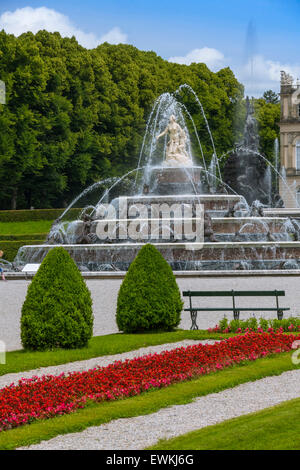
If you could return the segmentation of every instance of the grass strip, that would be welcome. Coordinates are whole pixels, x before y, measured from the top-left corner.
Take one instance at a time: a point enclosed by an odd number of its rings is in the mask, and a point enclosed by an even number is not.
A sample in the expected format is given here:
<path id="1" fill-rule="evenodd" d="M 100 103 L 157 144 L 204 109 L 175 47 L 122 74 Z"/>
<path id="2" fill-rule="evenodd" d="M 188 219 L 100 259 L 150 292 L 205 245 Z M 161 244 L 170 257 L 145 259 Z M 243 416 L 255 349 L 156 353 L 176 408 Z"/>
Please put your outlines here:
<path id="1" fill-rule="evenodd" d="M 3 238 L 4 235 L 16 235 L 25 234 L 44 233 L 48 233 L 50 229 L 53 222 L 52 220 L 36 220 L 34 221 L 12 222 L 0 222 L 0 234 Z"/>
<path id="2" fill-rule="evenodd" d="M 6 352 L 6 364 L 0 364 L 0 376 L 10 373 L 14 373 L 50 366 L 65 364 L 69 362 L 84 360 L 107 355 L 112 355 L 130 351 L 144 347 L 182 341 L 186 339 L 198 340 L 211 339 L 219 339 L 234 336 L 233 334 L 212 334 L 204 330 L 190 331 L 192 330 L 179 330 L 172 332 L 157 332 L 138 334 L 125 334 L 119 333 L 94 337 L 89 341 L 89 345 L 85 348 L 69 350 L 59 349 L 41 352 L 37 351 L 32 352 L 24 350 Z"/>
<path id="3" fill-rule="evenodd" d="M 274 375 L 279 375 L 283 372 L 299 368 L 300 366 L 292 363 L 291 351 L 250 362 L 204 376 L 198 379 L 173 385 L 166 388 L 148 392 L 139 396 L 113 402 L 105 402 L 98 404 L 92 404 L 72 414 L 57 417 L 47 420 L 39 421 L 0 433 L 0 449 L 7 450 L 29 445 L 53 438 L 58 435 L 77 432 L 81 431 L 89 427 L 106 423 L 114 419 L 126 418 L 153 413 L 164 407 L 188 403 L 197 397 L 217 392 L 251 381 Z"/>
<path id="4" fill-rule="evenodd" d="M 171 450 L 267 450 L 300 450 L 300 399 L 298 398 L 277 405 L 258 412 L 225 421 L 221 423 L 203 428 L 169 440 L 162 440 L 150 449 Z"/>
<path id="5" fill-rule="evenodd" d="M 45 240 L 47 236 L 47 232 L 46 233 L 18 234 L 14 235 L 16 234 L 1 235 L 0 233 L 0 245 L 4 240 L 5 242 L 10 241 L 19 241 L 26 242 L 29 240 L 39 240 L 43 241 Z"/>

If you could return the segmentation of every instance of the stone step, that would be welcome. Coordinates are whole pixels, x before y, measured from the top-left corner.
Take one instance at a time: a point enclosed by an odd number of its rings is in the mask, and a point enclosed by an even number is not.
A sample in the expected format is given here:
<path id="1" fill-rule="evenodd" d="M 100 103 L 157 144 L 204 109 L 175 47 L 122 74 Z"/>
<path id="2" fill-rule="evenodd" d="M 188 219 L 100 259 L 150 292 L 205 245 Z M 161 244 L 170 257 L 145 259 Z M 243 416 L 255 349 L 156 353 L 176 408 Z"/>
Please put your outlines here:
<path id="1" fill-rule="evenodd" d="M 201 217 L 170 218 L 134 219 L 108 219 L 96 220 L 92 222 L 90 227 L 91 241 L 94 243 L 124 243 L 125 240 L 130 243 L 139 241 L 150 242 L 198 241 L 204 241 L 205 227 L 203 213 Z M 275 239 L 279 241 L 288 241 L 291 239 L 285 228 L 284 222 L 288 219 L 270 218 L 212 218 L 211 222 L 213 231 L 216 237 L 220 241 L 268 241 L 268 233 L 273 234 Z M 84 221 L 77 221 L 68 227 L 67 232 L 67 240 L 75 243 L 79 243 L 84 232 Z"/>
<path id="2" fill-rule="evenodd" d="M 185 195 L 166 195 L 162 196 L 144 195 L 132 197 L 119 197 L 111 201 L 109 207 L 100 204 L 94 218 L 99 219 L 105 217 L 107 213 L 107 209 L 110 218 L 124 219 L 138 217 L 147 218 L 157 218 L 166 217 L 174 212 L 181 215 L 185 213 L 186 215 L 196 213 L 197 206 L 203 206 L 204 210 L 219 211 L 223 214 L 231 207 L 235 204 L 242 201 L 241 196 L 231 195 L 198 195 L 189 194 Z"/>
<path id="3" fill-rule="evenodd" d="M 234 233 L 241 230 L 243 234 L 260 233 L 267 233 L 268 231 L 271 233 L 285 233 L 284 226 L 285 222 L 287 222 L 288 218 L 270 217 L 212 217 L 212 226 L 215 233 Z"/>

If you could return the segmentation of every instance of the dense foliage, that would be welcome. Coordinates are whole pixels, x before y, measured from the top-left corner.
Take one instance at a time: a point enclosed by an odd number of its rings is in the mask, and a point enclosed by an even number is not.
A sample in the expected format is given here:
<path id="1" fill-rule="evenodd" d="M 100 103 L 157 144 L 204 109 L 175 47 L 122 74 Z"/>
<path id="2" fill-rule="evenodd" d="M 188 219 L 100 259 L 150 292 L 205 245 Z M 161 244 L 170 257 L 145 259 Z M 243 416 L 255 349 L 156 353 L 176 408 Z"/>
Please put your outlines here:
<path id="1" fill-rule="evenodd" d="M 235 137 L 236 110 L 243 97 L 243 87 L 238 82 L 229 68 L 225 68 L 216 73 L 211 72 L 204 64 L 178 65 L 164 60 L 152 52 L 143 52 L 130 45 L 111 45 L 105 43 L 92 50 L 87 50 L 79 45 L 74 38 L 62 38 L 59 33 L 39 32 L 35 35 L 29 32 L 21 35 L 17 38 L 2 31 L 0 35 L 0 77 L 6 84 L 6 105 L 0 105 L 0 179 L 0 208 L 7 209 L 38 207 L 42 208 L 63 207 L 87 185 L 109 176 L 118 176 L 136 167 L 147 120 L 155 99 L 162 93 L 175 91 L 180 84 L 186 83 L 192 86 L 203 104 L 215 141 L 217 152 L 220 154 L 232 147 Z M 212 153 L 211 143 L 199 108 L 189 95 L 183 98 L 194 118 L 206 156 L 210 160 Z M 200 157 L 195 150 L 195 158 Z"/>
<path id="2" fill-rule="evenodd" d="M 158 354 L 151 354 L 124 361 L 117 361 L 105 367 L 101 367 L 81 372 L 74 372 L 68 375 L 33 377 L 29 379 L 20 380 L 17 385 L 11 385 L 0 390 L 0 431 L 7 430 L 36 420 L 49 418 L 70 413 L 93 402 L 100 402 L 135 396 L 147 391 L 166 387 L 172 384 L 189 380 L 242 363 L 248 360 L 253 361 L 273 354 L 291 350 L 295 341 L 299 341 L 300 336 L 284 334 L 251 333 L 241 336 L 237 336 L 211 345 L 207 344 L 199 344 L 192 346 L 178 348 Z"/>
<path id="3" fill-rule="evenodd" d="M 131 264 L 127 273 L 121 285 L 118 296 L 116 320 L 120 331 L 127 333 L 151 330 L 169 330 L 177 326 L 180 321 L 180 315 L 183 304 L 178 286 L 174 275 L 170 266 L 157 249 L 152 244 L 146 244 L 141 249 L 135 259 Z"/>
<path id="4" fill-rule="evenodd" d="M 79 270 L 67 251 L 61 247 L 55 247 L 46 256 L 28 288 L 27 295 L 22 308 L 21 325 L 21 338 L 24 349 L 41 350 L 56 348 L 78 348 L 86 346 L 92 335 L 93 327 L 92 301 L 91 295 Z"/>
<path id="5" fill-rule="evenodd" d="M 278 103 L 274 97 L 272 102 L 271 99 L 266 93 L 263 98 L 257 99 L 254 104 L 255 110 L 255 116 L 258 122 L 259 129 L 260 143 L 260 149 L 263 154 L 275 165 L 274 143 L 275 139 L 279 137 L 280 130 L 279 129 L 280 114 L 281 106 L 279 102 Z M 270 95 L 273 92 L 269 91 Z"/>
<path id="6" fill-rule="evenodd" d="M 64 209 L 35 209 L 31 210 L 16 210 L 0 211 L 0 222 L 19 222 L 36 221 L 47 220 L 52 221 L 60 217 Z M 79 209 L 69 209 L 68 215 L 72 218 L 77 218 L 81 210 Z"/>
<path id="7" fill-rule="evenodd" d="M 38 237 L 34 234 L 29 237 L 21 236 L 16 240 L 10 240 L 8 236 L 3 236 L 4 240 L 1 239 L 1 249 L 4 253 L 3 257 L 6 261 L 13 262 L 17 254 L 19 249 L 25 245 L 38 245 L 43 244 L 47 234 L 42 234 L 42 238 Z M 0 262 L 1 264 L 1 259 Z"/>
<path id="8" fill-rule="evenodd" d="M 278 104 L 280 100 L 279 95 L 275 92 L 272 90 L 268 90 L 263 93 L 263 97 L 262 97 L 266 102 L 267 103 Z"/>

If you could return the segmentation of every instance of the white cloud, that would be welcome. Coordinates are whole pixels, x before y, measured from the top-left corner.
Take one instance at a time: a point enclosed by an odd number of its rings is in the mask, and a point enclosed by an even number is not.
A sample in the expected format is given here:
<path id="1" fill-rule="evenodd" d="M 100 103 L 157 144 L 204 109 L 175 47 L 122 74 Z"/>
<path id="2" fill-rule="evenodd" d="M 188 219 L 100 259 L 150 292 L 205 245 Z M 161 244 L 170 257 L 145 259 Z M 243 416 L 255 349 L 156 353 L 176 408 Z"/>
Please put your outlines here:
<path id="1" fill-rule="evenodd" d="M 295 64 L 281 63 L 277 61 L 268 60 L 261 55 L 256 55 L 249 59 L 247 63 L 240 67 L 234 69 L 240 82 L 244 84 L 246 94 L 257 97 L 262 96 L 263 92 L 269 89 L 279 92 L 280 84 L 280 71 L 284 70 L 285 71 L 293 76 L 295 80 L 300 76 L 300 64 Z"/>
<path id="2" fill-rule="evenodd" d="M 75 27 L 68 17 L 54 10 L 43 7 L 35 8 L 29 7 L 26 7 L 15 10 L 14 12 L 6 11 L 0 17 L 0 30 L 3 29 L 8 33 L 18 36 L 23 33 L 30 31 L 34 33 L 44 29 L 50 32 L 58 32 L 64 37 L 70 37 L 75 36 L 79 43 L 86 48 L 94 48 L 106 41 L 112 44 L 125 43 L 127 40 L 127 35 L 121 31 L 118 27 L 115 27 L 103 35 L 99 37 L 92 33 L 87 33 Z"/>
<path id="3" fill-rule="evenodd" d="M 182 56 L 172 57 L 168 59 L 169 62 L 173 62 L 181 64 L 189 65 L 194 62 L 197 63 L 205 63 L 210 69 L 214 70 L 219 69 L 223 66 L 224 62 L 224 57 L 223 53 L 213 48 L 204 47 L 200 49 L 195 49 L 187 53 L 186 56 Z"/>
<path id="4" fill-rule="evenodd" d="M 115 27 L 108 32 L 101 37 L 101 43 L 103 42 L 107 42 L 111 44 L 127 43 L 127 35 L 121 32 L 120 28 L 116 27 Z"/>

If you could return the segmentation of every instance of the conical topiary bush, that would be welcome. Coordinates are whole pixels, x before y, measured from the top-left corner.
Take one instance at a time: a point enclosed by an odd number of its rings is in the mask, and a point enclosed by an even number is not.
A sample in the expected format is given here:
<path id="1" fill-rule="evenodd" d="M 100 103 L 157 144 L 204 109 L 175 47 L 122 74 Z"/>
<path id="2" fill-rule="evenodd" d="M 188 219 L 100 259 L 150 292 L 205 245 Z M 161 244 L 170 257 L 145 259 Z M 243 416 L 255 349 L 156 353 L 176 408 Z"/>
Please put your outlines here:
<path id="1" fill-rule="evenodd" d="M 139 252 L 135 259 L 131 264 L 120 288 L 118 296 L 116 320 L 119 330 L 127 333 L 131 332 L 155 330 L 168 330 L 172 329 L 178 325 L 180 321 L 180 315 L 183 304 L 175 277 L 170 266 L 156 248 L 150 244 L 146 244 Z"/>
<path id="2" fill-rule="evenodd" d="M 27 295 L 22 308 L 21 325 L 21 339 L 24 348 L 32 350 L 42 350 L 56 348 L 78 348 L 86 346 L 92 335 L 93 327 L 92 301 L 91 295 L 79 270 L 67 251 L 61 247 L 57 247 L 50 250 L 28 288 Z"/>

